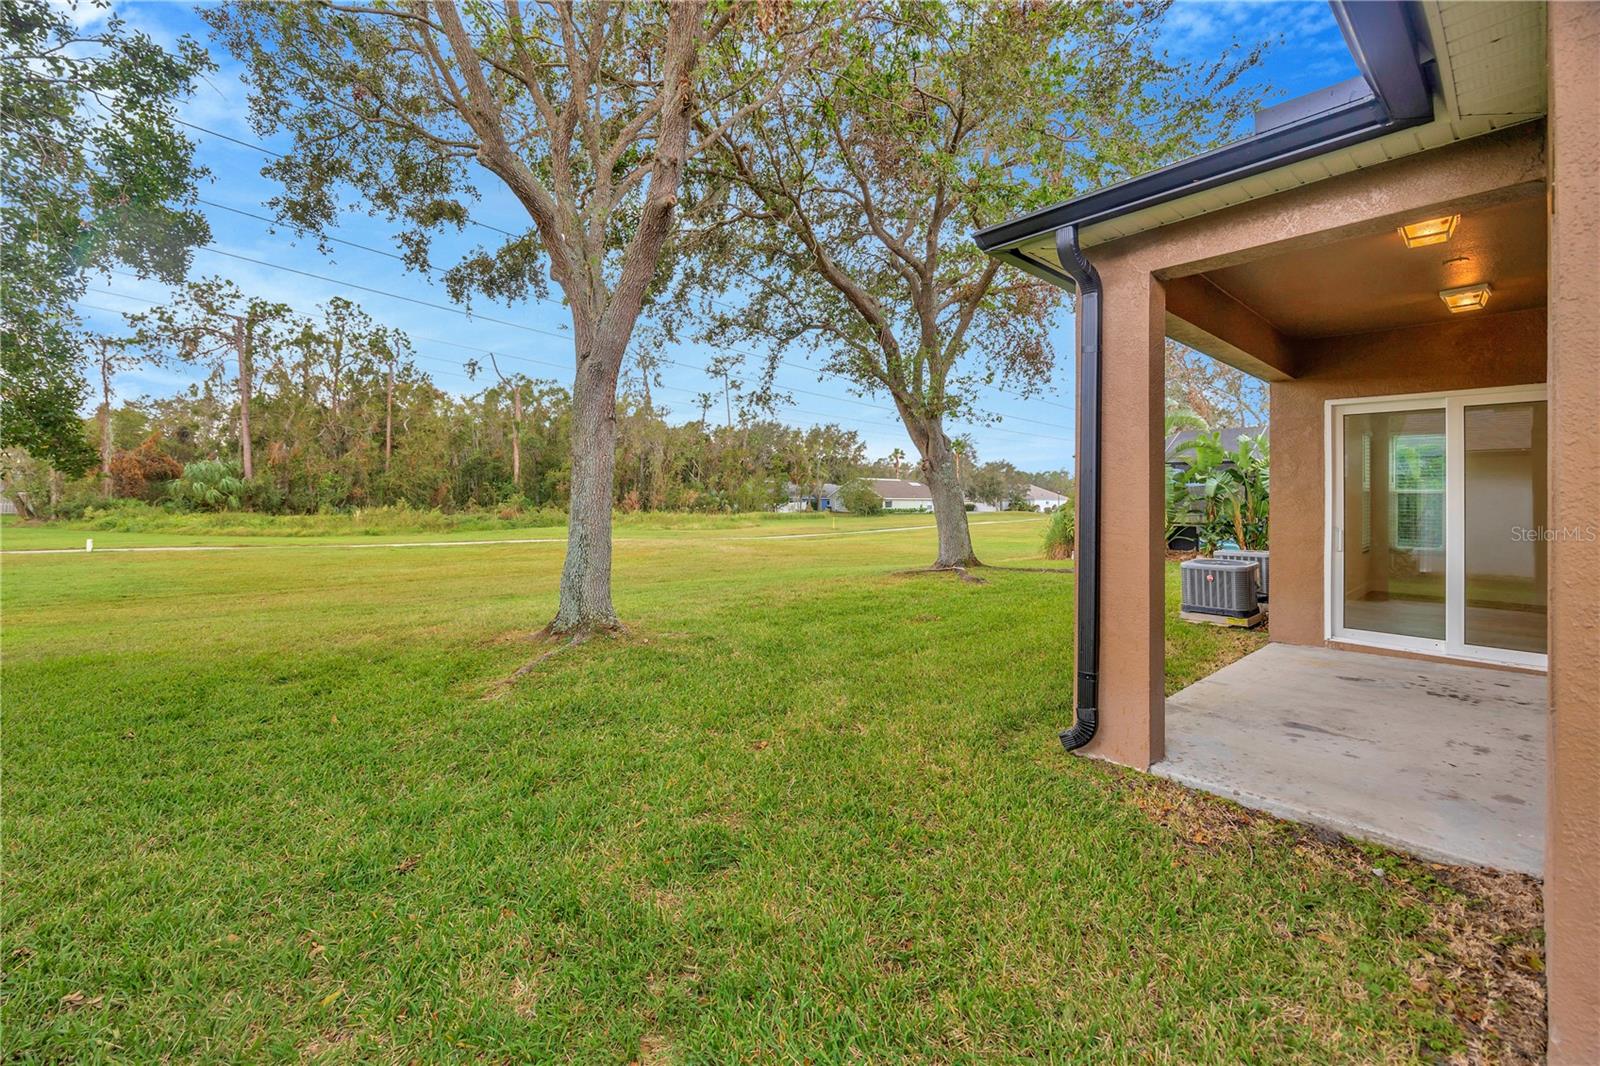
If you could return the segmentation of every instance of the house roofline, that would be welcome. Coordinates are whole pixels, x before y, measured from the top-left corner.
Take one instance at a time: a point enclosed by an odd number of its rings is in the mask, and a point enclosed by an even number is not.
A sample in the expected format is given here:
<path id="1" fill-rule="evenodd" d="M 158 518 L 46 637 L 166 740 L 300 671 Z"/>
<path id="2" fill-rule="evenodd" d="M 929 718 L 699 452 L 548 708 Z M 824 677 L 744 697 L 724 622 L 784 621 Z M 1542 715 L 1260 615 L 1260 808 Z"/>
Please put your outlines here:
<path id="1" fill-rule="evenodd" d="M 1055 284 L 1073 286 L 1069 276 L 1016 251 L 1018 245 L 1072 224 L 1079 228 L 1271 170 L 1433 120 L 1433 103 L 1422 67 L 1420 42 L 1405 0 L 1361 2 L 1330 0 L 1330 5 L 1371 95 L 1247 137 L 1204 153 L 977 232 L 974 238 L 980 249 Z"/>

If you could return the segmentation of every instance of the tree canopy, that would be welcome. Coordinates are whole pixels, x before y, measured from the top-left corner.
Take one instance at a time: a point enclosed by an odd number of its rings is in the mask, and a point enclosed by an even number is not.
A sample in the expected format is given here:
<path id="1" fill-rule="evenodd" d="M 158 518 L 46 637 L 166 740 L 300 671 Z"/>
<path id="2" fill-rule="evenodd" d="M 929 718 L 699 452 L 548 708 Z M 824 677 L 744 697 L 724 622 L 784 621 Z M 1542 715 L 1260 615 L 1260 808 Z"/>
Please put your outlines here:
<path id="1" fill-rule="evenodd" d="M 973 230 L 1194 151 L 1247 110 L 1254 98 L 1237 81 L 1258 54 L 1229 55 L 1207 65 L 1172 61 L 1155 43 L 1167 3 L 1093 4 L 924 3 L 911 0 L 865 2 L 813 63 L 784 87 L 759 121 L 734 129 L 717 157 L 734 192 L 724 240 L 685 283 L 738 294 L 737 305 L 707 305 L 711 339 L 766 343 L 772 373 L 793 346 L 820 355 L 819 369 L 848 377 L 861 392 L 889 396 L 915 445 L 939 515 L 939 567 L 973 563 L 953 445 L 943 426 L 951 418 L 982 419 L 978 390 L 997 382 L 1028 395 L 1048 379 L 1056 357 L 1047 338 L 1059 291 L 1021 272 L 1001 272 L 970 240 Z"/>
<path id="2" fill-rule="evenodd" d="M 120 265 L 138 274 L 176 283 L 186 275 L 192 248 L 210 239 L 207 223 L 194 206 L 196 180 L 204 173 L 193 161 L 193 147 L 175 122 L 175 107 L 213 65 L 204 49 L 186 36 L 169 52 L 145 34 L 130 29 L 106 4 L 61 6 L 41 0 L 0 0 L 0 26 L 5 52 L 0 73 L 0 179 L 6 192 L 0 204 L 0 339 L 0 446 L 19 445 L 67 472 L 79 473 L 95 460 L 80 430 L 78 412 L 87 395 L 87 351 L 75 334 L 78 321 L 73 305 L 85 287 L 85 272 Z M 79 30 L 73 17 L 98 7 L 106 8 L 98 29 Z"/>

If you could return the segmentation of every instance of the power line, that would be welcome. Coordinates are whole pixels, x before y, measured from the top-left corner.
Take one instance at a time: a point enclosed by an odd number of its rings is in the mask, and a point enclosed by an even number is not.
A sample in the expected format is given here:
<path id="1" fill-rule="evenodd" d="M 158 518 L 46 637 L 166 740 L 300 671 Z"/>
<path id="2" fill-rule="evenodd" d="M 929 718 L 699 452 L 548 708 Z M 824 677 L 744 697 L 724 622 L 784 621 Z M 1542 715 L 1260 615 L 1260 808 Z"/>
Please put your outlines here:
<path id="1" fill-rule="evenodd" d="M 281 158 L 284 154 L 260 144 L 245 141 L 180 119 L 179 123 L 187 127 L 247 148 Z M 329 235 L 320 235 L 331 241 L 403 262 L 403 257 L 389 251 L 346 239 Z M 278 220 L 201 198 L 202 203 L 271 224 L 280 224 Z M 810 373 L 817 373 L 844 377 L 836 372 L 824 370 L 803 364 L 797 364 L 778 359 L 777 364 Z M 469 224 L 509 237 L 520 236 L 511 231 L 472 219 L 467 219 Z M 1073 411 L 1071 406 L 1040 397 L 1035 397 L 1034 402 Z M 1053 428 L 1053 424 L 1018 416 L 1010 416 L 1016 421 L 1029 422 Z M 761 360 L 761 356 L 749 352 L 733 349 L 735 353 L 749 358 Z M 484 316 L 478 316 L 487 321 L 511 325 L 516 325 Z M 715 305 L 731 309 L 732 305 L 719 301 L 710 301 Z M 546 299 L 539 301 L 559 306 L 557 302 Z M 532 329 L 524 325 L 516 328 Z"/>
<path id="2" fill-rule="evenodd" d="M 330 277 L 268 261 L 240 255 L 207 245 L 205 250 L 244 261 L 309 277 L 314 279 L 457 314 L 470 319 L 476 317 L 486 321 L 499 322 L 485 316 L 473 316 L 460 309 Z M 442 344 L 564 371 L 570 368 L 519 355 L 418 336 L 420 341 Z M 832 401 L 843 401 L 891 415 L 899 423 L 898 413 L 891 409 L 850 397 L 831 396 L 798 388 L 786 388 L 782 390 Z M 1048 439 L 1071 444 L 1071 439 L 1047 434 L 1007 429 L 1002 426 L 987 426 L 989 431 L 1035 440 Z M 564 341 L 570 343 L 570 338 L 554 332 L 514 323 L 501 323 Z M 685 369 L 706 373 L 708 368 L 664 358 L 660 362 Z M 127 296 L 107 290 L 96 290 L 120 297 L 153 304 L 157 302 L 140 297 Z M 121 276 L 138 277 L 130 272 L 116 271 Z M 440 356 L 432 357 L 449 363 Z"/>
<path id="3" fill-rule="evenodd" d="M 261 144 L 244 140 L 182 119 L 175 119 L 177 123 L 186 127 L 219 139 L 278 158 L 284 158 L 286 154 Z M 507 236 L 518 236 L 515 233 L 477 220 L 467 219 L 468 224 Z"/>

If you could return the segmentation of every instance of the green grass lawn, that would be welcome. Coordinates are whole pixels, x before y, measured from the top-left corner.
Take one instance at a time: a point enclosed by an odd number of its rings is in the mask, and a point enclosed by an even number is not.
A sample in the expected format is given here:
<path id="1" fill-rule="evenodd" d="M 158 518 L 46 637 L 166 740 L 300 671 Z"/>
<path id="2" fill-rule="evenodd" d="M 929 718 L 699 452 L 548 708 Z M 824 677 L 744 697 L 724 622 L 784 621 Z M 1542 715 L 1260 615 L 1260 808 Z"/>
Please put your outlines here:
<path id="1" fill-rule="evenodd" d="M 199 540 L 246 546 L 223 552 L 4 556 L 3 1039 L 7 1056 L 32 1061 L 274 1060 L 688 1062 L 982 1061 L 1359 1062 L 1424 1060 L 1477 1045 L 1485 1000 L 1459 932 L 1489 904 L 1438 869 L 1339 843 L 1060 750 L 1055 731 L 1071 722 L 1071 574 L 984 570 L 985 584 L 900 572 L 932 558 L 930 518 L 620 525 L 616 564 L 618 603 L 631 635 L 562 650 L 494 699 L 497 683 L 547 649 L 527 639 L 553 613 L 560 543 L 356 549 L 258 534 L 95 532 L 97 548 Z M 1169 622 L 1169 687 L 1178 687 L 1259 643 L 1261 636 Z M 987 562 L 1037 568 L 1044 519 L 976 516 L 976 548 Z M 81 546 L 84 530 L 10 526 L 5 549 Z M 1489 953 L 1496 968 L 1536 934 L 1517 928 Z"/>

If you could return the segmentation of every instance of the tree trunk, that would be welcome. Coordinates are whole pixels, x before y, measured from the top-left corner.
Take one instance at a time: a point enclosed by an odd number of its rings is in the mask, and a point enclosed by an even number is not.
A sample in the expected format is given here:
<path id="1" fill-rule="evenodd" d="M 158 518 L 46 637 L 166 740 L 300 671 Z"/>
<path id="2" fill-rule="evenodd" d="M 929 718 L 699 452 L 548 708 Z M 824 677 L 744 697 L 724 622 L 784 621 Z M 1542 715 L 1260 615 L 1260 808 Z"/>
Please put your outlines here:
<path id="1" fill-rule="evenodd" d="M 107 351 L 102 346 L 101 355 L 101 370 L 103 401 L 99 411 L 102 495 L 107 498 L 111 497 L 113 486 L 111 470 L 111 458 L 113 449 L 111 417 L 111 369 Z"/>
<path id="2" fill-rule="evenodd" d="M 612 501 L 617 431 L 615 393 L 625 339 L 613 356 L 595 349 L 581 361 L 574 382 L 571 436 L 572 467 L 567 550 L 561 580 L 558 612 L 548 628 L 551 633 L 576 635 L 621 629 L 611 596 Z"/>
<path id="3" fill-rule="evenodd" d="M 934 418 L 923 425 L 916 441 L 922 454 L 922 470 L 932 497 L 938 537 L 938 553 L 934 569 L 981 566 L 972 548 L 964 496 L 956 471 L 955 454 L 939 420 Z"/>
<path id="4" fill-rule="evenodd" d="M 235 346 L 238 365 L 238 383 L 240 411 L 241 463 L 243 477 L 248 480 L 254 477 L 250 422 L 250 407 L 252 387 L 252 359 L 250 333 L 243 319 L 235 319 Z"/>

